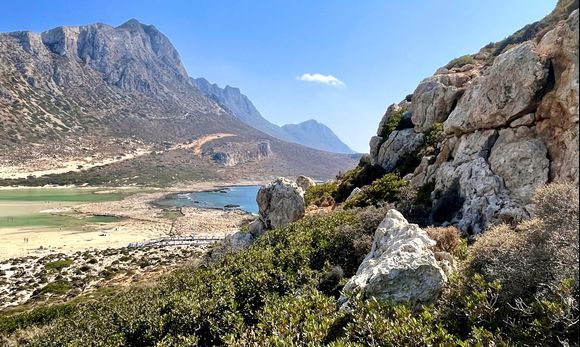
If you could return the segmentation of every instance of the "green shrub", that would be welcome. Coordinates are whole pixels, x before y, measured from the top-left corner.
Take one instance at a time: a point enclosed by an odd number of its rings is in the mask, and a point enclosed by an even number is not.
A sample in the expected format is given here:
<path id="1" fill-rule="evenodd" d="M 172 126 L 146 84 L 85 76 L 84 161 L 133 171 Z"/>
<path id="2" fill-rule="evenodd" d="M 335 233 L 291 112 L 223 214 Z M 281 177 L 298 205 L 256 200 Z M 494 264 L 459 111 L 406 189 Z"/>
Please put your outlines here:
<path id="1" fill-rule="evenodd" d="M 370 184 L 377 179 L 385 175 L 386 171 L 379 165 L 370 165 L 370 158 L 363 157 L 358 165 L 355 169 L 348 171 L 339 177 L 337 177 L 340 182 L 336 192 L 335 192 L 334 196 L 335 201 L 340 203 L 345 201 L 351 194 L 354 188 L 361 188 Z"/>
<path id="2" fill-rule="evenodd" d="M 460 57 L 459 57 L 452 60 L 445 66 L 445 68 L 450 69 L 455 68 L 459 68 L 466 65 L 471 64 L 475 64 L 476 62 L 472 55 L 465 55 Z"/>
<path id="3" fill-rule="evenodd" d="M 428 146 L 434 146 L 436 145 L 443 140 L 444 133 L 443 132 L 444 126 L 443 128 L 443 123 L 434 123 L 430 128 L 425 134 L 425 144 Z"/>
<path id="4" fill-rule="evenodd" d="M 401 188 L 407 185 L 409 183 L 401 179 L 395 173 L 389 173 L 376 180 L 367 188 L 358 193 L 345 203 L 345 208 L 362 207 L 373 205 L 377 205 L 382 202 L 394 202 L 398 201 Z"/>
<path id="5" fill-rule="evenodd" d="M 50 262 L 45 265 L 46 270 L 57 270 L 59 271 L 73 264 L 73 260 L 69 259 L 62 259 L 64 260 L 53 261 L 55 262 Z"/>
<path id="6" fill-rule="evenodd" d="M 44 293 L 57 294 L 65 294 L 71 289 L 72 289 L 71 285 L 67 282 L 62 280 L 56 280 L 58 281 L 51 282 L 46 285 L 42 288 L 41 288 L 39 292 L 40 294 Z"/>
<path id="7" fill-rule="evenodd" d="M 259 322 L 251 329 L 239 337 L 231 338 L 228 345 L 235 346 L 321 346 L 328 339 L 335 321 L 339 319 L 343 313 L 337 314 L 335 300 L 323 295 L 317 291 L 309 290 L 296 296 L 272 297 L 267 300 L 264 309 L 259 315 Z"/>
<path id="8" fill-rule="evenodd" d="M 405 115 L 406 110 L 405 108 L 401 108 L 400 110 L 392 112 L 380 132 L 380 137 L 384 140 L 386 141 L 391 133 L 396 130 L 403 117 L 404 113 Z"/>
<path id="9" fill-rule="evenodd" d="M 320 206 L 325 200 L 332 199 L 336 193 L 338 189 L 338 184 L 335 182 L 326 182 L 309 187 L 306 191 L 304 195 L 305 202 L 306 206 L 313 205 Z"/>
<path id="10" fill-rule="evenodd" d="M 75 307 L 71 304 L 57 304 L 53 305 L 40 307 L 30 311 L 8 315 L 0 316 L 0 335 L 4 333 L 11 333 L 19 329 L 25 329 L 31 326 L 38 325 L 44 325 L 60 317 L 66 316 L 73 312 Z"/>

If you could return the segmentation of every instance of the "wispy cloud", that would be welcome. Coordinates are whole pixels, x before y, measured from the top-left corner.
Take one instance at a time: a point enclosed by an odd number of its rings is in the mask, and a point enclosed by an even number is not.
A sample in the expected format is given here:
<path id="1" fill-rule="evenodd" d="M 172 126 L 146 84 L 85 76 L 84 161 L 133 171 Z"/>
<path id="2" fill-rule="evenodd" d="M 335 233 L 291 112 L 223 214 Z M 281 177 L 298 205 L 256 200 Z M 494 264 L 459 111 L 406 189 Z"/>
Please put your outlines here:
<path id="1" fill-rule="evenodd" d="M 296 78 L 301 81 L 320 83 L 333 86 L 345 86 L 345 83 L 340 80 L 332 75 L 325 75 L 317 73 L 312 74 L 310 73 L 306 73 Z"/>

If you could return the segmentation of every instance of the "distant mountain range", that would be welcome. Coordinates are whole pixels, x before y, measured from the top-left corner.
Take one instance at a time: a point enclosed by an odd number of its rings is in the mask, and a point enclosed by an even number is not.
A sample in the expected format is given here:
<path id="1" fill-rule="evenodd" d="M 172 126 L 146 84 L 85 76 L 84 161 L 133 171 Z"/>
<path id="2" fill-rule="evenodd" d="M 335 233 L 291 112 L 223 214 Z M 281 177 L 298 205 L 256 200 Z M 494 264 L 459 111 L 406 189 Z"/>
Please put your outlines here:
<path id="1" fill-rule="evenodd" d="M 138 182 L 145 184 L 162 176 L 168 180 L 193 179 L 220 179 L 305 174 L 321 178 L 332 177 L 336 171 L 354 166 L 357 156 L 331 153 L 280 140 L 309 143 L 284 135 L 286 131 L 264 120 L 249 100 L 233 87 L 208 97 L 208 91 L 194 85 L 181 62 L 179 54 L 167 37 L 151 25 L 145 25 L 133 19 L 117 27 L 99 23 L 83 26 L 59 27 L 40 33 L 25 31 L 0 34 L 0 178 L 21 176 L 28 171 L 45 173 L 57 168 L 75 168 L 81 176 L 98 162 L 108 163 L 92 176 L 108 184 L 115 183 L 129 175 L 136 178 L 122 183 Z M 74 183 L 83 183 L 84 177 L 76 177 Z"/>
<path id="2" fill-rule="evenodd" d="M 297 124 L 288 124 L 281 127 L 270 122 L 262 116 L 247 96 L 241 93 L 240 89 L 228 85 L 224 88 L 220 88 L 217 84 L 208 82 L 204 77 L 191 79 L 192 83 L 205 95 L 212 99 L 226 109 L 230 110 L 233 115 L 246 124 L 263 132 L 282 140 L 298 143 L 313 148 L 331 152 L 351 154 L 355 152 L 351 149 L 335 135 L 332 130 L 325 125 L 314 120 L 310 120 Z"/>

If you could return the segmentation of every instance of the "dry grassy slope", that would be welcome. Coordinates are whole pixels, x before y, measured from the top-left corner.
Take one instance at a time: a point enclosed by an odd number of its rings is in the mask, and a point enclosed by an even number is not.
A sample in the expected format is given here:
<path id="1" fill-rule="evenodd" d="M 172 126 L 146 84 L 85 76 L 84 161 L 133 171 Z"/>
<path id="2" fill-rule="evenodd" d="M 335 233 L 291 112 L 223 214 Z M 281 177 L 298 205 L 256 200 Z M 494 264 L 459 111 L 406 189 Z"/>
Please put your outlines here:
<path id="1" fill-rule="evenodd" d="M 355 161 L 348 156 L 339 156 L 290 144 L 284 144 L 238 121 L 216 103 L 203 95 L 192 86 L 176 51 L 167 38 L 153 27 L 132 20 L 116 28 L 101 24 L 76 27 L 59 27 L 40 34 L 28 32 L 0 34 L 0 149 L 0 166 L 35 167 L 39 165 L 57 165 L 72 159 L 114 156 L 145 148 L 162 149 L 165 142 L 182 143 L 210 134 L 226 132 L 238 135 L 230 140 L 242 144 L 239 148 L 251 148 L 264 141 L 269 141 L 275 149 L 270 160 L 259 165 L 232 168 L 231 171 L 259 175 L 264 171 L 282 174 L 304 170 L 317 177 L 329 177 L 337 171 L 354 165 Z M 212 176 L 223 168 L 213 168 L 210 158 L 195 158 L 182 161 L 197 164 L 179 165 L 184 170 L 207 168 L 200 176 Z M 153 159 L 142 158 L 139 165 L 170 166 L 165 161 L 174 154 Z M 113 165 L 106 170 L 116 170 Z"/>

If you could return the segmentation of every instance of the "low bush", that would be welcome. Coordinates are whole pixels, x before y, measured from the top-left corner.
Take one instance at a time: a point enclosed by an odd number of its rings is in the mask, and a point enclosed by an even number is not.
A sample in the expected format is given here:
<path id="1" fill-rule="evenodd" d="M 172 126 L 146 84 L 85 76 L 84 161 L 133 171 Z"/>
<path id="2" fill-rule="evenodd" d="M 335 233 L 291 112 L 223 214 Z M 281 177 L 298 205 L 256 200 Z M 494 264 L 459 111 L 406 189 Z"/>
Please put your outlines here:
<path id="1" fill-rule="evenodd" d="M 482 273 L 487 281 L 499 280 L 505 288 L 501 297 L 505 300 L 512 300 L 519 297 L 527 298 L 545 288 L 558 286 L 561 281 L 568 278 L 578 281 L 578 236 L 579 232 L 578 221 L 578 189 L 571 185 L 553 184 L 539 189 L 533 200 L 537 203 L 536 208 L 538 218 L 522 222 L 514 227 L 505 224 L 492 227 L 477 239 L 470 252 L 471 261 L 468 268 L 471 273 Z"/>
<path id="2" fill-rule="evenodd" d="M 464 55 L 463 56 L 456 58 L 452 60 L 446 65 L 445 64 L 445 68 L 449 69 L 458 68 L 470 64 L 475 64 L 476 62 L 472 55 Z"/>
<path id="3" fill-rule="evenodd" d="M 437 244 L 433 247 L 433 251 L 438 252 L 447 252 L 453 254 L 456 250 L 460 244 L 460 231 L 456 227 L 452 226 L 446 227 L 430 227 L 425 229 L 426 233 L 428 234 L 431 239 L 435 240 Z"/>
<path id="4" fill-rule="evenodd" d="M 338 184 L 335 182 L 326 182 L 309 187 L 306 191 L 304 195 L 305 202 L 306 206 L 313 205 L 319 206 L 326 205 L 331 198 L 334 201 L 333 197 L 336 193 L 338 189 Z"/>
<path id="5" fill-rule="evenodd" d="M 358 166 L 354 169 L 347 172 L 337 177 L 339 185 L 333 196 L 336 202 L 342 203 L 347 199 L 355 188 L 360 188 L 369 185 L 377 179 L 385 175 L 386 171 L 379 165 L 371 165 L 369 156 L 363 156 L 360 161 Z"/>
<path id="6" fill-rule="evenodd" d="M 50 262 L 45 265 L 45 268 L 51 270 L 55 270 L 59 271 L 73 264 L 73 260 L 69 259 L 64 259 L 62 260 L 61 260 Z"/>
<path id="7" fill-rule="evenodd" d="M 402 188 L 408 184 L 408 182 L 401 179 L 394 173 L 389 173 L 374 181 L 368 188 L 363 190 L 355 195 L 344 204 L 345 208 L 358 207 L 362 207 L 374 205 L 376 206 L 384 202 L 397 202 L 399 199 L 399 194 Z"/>
<path id="8" fill-rule="evenodd" d="M 399 110 L 391 113 L 389 117 L 383 126 L 383 127 L 379 133 L 381 138 L 386 141 L 392 132 L 396 130 L 399 125 L 399 124 L 403 118 L 403 116 L 407 110 L 405 109 L 407 108 L 402 108 Z"/>

